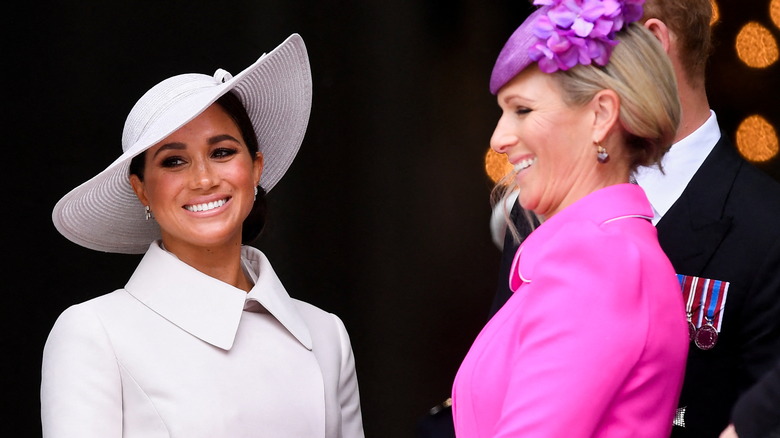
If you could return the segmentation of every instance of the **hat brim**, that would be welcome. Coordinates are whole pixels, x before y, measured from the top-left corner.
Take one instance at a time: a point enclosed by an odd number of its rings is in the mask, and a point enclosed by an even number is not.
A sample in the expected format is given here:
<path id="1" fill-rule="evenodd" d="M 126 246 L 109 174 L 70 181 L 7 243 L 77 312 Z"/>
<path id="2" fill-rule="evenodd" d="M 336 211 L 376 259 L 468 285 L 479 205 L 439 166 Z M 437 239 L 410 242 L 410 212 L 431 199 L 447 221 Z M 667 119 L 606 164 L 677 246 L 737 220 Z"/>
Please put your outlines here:
<path id="1" fill-rule="evenodd" d="M 257 135 L 259 150 L 264 155 L 264 167 L 259 184 L 267 191 L 271 190 L 289 168 L 299 149 L 305 134 L 311 110 L 312 86 L 310 67 L 305 44 L 299 35 L 293 34 L 277 47 L 237 75 L 219 84 L 211 83 L 208 87 L 178 101 L 154 120 L 154 126 L 143 126 L 140 135 L 126 146 L 124 153 L 99 174 L 69 192 L 55 205 L 52 216 L 55 227 L 64 236 L 75 243 L 90 249 L 107 252 L 134 254 L 144 253 L 151 242 L 160 238 L 160 230 L 155 220 L 146 220 L 143 206 L 135 195 L 129 182 L 128 170 L 131 159 L 168 136 L 202 113 L 221 96 L 232 90 L 239 98 L 246 109 Z"/>

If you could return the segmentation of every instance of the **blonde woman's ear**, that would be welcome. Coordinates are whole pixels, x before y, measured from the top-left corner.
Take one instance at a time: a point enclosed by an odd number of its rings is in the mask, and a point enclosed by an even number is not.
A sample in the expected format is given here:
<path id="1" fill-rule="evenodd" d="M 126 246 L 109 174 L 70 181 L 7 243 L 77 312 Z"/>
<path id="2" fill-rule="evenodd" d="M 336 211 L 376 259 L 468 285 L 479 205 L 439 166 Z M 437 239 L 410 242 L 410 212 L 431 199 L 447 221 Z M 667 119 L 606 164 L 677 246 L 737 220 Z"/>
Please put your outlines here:
<path id="1" fill-rule="evenodd" d="M 620 110 L 620 98 L 614 90 L 606 89 L 598 92 L 594 97 L 591 102 L 594 113 L 593 138 L 600 142 L 607 137 L 608 134 L 618 122 Z"/>

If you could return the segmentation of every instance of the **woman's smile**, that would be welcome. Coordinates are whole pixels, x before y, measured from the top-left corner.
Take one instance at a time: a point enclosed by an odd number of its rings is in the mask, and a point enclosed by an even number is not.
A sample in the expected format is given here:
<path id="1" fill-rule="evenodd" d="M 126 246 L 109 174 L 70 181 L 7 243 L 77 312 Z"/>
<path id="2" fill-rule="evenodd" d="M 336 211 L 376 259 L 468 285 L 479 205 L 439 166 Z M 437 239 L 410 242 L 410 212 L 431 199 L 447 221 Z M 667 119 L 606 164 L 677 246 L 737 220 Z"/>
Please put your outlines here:
<path id="1" fill-rule="evenodd" d="M 201 212 L 210 211 L 221 207 L 231 200 L 230 196 L 225 198 L 214 201 L 207 202 L 195 204 L 189 204 L 184 206 L 185 209 L 191 212 Z"/>

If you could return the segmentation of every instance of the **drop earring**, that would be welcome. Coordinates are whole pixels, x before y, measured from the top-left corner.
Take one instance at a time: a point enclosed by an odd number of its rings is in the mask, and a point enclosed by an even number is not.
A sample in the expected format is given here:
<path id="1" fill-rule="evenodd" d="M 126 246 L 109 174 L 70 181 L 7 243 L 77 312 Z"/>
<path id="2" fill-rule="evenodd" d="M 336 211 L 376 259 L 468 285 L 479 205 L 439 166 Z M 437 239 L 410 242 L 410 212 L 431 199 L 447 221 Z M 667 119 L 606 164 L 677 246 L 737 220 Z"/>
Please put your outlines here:
<path id="1" fill-rule="evenodd" d="M 151 209 L 150 206 L 146 205 L 145 208 L 145 218 L 147 221 L 151 219 L 152 217 Z"/>
<path id="2" fill-rule="evenodd" d="M 599 163 L 603 164 L 607 163 L 609 159 L 609 155 L 606 149 L 597 142 L 595 142 L 595 143 L 597 147 L 597 159 Z"/>
<path id="3" fill-rule="evenodd" d="M 257 198 L 257 195 L 259 191 L 257 186 L 255 186 L 254 189 L 254 198 L 255 202 Z"/>

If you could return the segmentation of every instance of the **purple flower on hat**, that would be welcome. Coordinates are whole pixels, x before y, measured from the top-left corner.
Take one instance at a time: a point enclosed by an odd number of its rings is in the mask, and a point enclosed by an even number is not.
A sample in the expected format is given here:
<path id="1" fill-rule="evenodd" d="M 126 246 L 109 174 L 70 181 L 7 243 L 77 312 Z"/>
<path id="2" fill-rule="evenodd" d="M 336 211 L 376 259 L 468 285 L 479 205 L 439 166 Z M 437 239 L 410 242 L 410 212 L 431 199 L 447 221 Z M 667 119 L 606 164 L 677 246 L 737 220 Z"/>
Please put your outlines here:
<path id="1" fill-rule="evenodd" d="M 532 25 L 532 33 L 539 40 L 528 48 L 528 53 L 531 60 L 536 61 L 543 72 L 549 73 L 559 70 L 567 70 L 578 64 L 588 65 L 594 62 L 600 65 L 606 65 L 611 54 L 611 50 L 618 43 L 614 39 L 614 33 L 622 29 L 626 24 L 639 20 L 643 14 L 642 5 L 645 0 L 533 0 L 535 5 L 547 7 L 546 14 L 540 15 Z"/>

